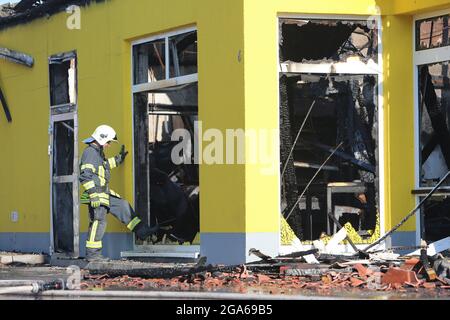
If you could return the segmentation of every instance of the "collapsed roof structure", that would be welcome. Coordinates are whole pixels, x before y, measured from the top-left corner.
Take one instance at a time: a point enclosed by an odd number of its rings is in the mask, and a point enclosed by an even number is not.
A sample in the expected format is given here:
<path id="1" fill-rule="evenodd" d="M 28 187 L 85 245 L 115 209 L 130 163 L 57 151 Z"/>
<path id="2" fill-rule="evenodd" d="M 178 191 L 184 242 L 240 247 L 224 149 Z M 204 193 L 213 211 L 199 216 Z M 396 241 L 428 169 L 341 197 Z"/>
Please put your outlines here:
<path id="1" fill-rule="evenodd" d="M 65 10 L 70 5 L 74 5 L 83 6 L 88 5 L 94 2 L 103 2 L 106 0 L 23 0 L 17 3 L 9 3 L 0 6 L 0 30 L 9 27 L 24 23 L 27 23 L 39 18 L 52 15 Z"/>

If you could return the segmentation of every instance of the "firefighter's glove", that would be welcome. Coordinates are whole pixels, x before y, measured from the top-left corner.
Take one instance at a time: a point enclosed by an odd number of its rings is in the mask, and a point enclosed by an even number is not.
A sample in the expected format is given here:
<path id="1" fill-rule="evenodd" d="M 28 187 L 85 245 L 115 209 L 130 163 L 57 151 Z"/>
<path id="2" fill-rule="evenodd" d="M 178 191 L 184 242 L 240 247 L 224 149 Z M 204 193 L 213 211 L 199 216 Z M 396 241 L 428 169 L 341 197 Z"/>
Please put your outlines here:
<path id="1" fill-rule="evenodd" d="M 100 207 L 100 199 L 97 195 L 96 197 L 92 197 L 90 200 L 90 204 L 92 208 L 96 208 Z"/>
<path id="2" fill-rule="evenodd" d="M 128 153 L 129 152 L 125 150 L 125 146 L 123 145 L 122 145 L 120 153 L 119 153 L 122 159 L 122 161 L 124 160 Z"/>
<path id="3" fill-rule="evenodd" d="M 120 151 L 120 153 L 116 156 L 116 160 L 117 164 L 121 164 L 124 160 L 128 153 L 129 152 L 125 150 L 125 146 L 123 144 Z"/>

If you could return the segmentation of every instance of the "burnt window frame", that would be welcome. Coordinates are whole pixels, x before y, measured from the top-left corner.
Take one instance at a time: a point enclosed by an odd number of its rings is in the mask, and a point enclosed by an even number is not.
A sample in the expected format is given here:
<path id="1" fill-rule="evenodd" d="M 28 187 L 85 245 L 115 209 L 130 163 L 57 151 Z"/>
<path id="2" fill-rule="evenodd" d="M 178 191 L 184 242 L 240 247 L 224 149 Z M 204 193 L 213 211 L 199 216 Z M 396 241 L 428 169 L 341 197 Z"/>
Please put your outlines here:
<path id="1" fill-rule="evenodd" d="M 450 8 L 441 10 L 415 15 L 413 19 L 412 26 L 413 30 L 412 34 L 413 62 L 414 124 L 414 187 L 410 192 L 415 198 L 415 204 L 418 205 L 423 197 L 429 193 L 433 187 L 422 185 L 421 177 L 422 175 L 422 155 L 421 157 L 422 149 L 420 135 L 421 137 L 421 116 L 420 111 L 422 99 L 419 84 L 419 68 L 426 65 L 429 66 L 445 62 L 450 62 L 450 38 L 447 45 L 422 49 L 418 48 L 418 38 L 419 32 L 417 28 L 420 21 L 435 19 L 446 16 L 450 16 Z M 422 227 L 424 216 L 422 213 L 423 207 L 416 214 L 416 244 L 419 245 L 424 235 L 424 230 Z M 437 199 L 450 196 L 450 185 L 440 187 L 438 191 L 431 196 L 430 200 Z"/>
<path id="2" fill-rule="evenodd" d="M 49 70 L 48 68 L 49 76 L 49 92 L 50 106 L 52 109 L 59 108 L 66 106 L 72 111 L 78 103 L 78 59 L 76 51 L 72 51 L 53 55 L 48 58 Z M 73 77 L 73 87 L 72 89 L 69 83 L 67 91 L 68 97 L 68 101 L 64 103 L 60 104 L 53 104 L 53 95 L 52 88 L 53 84 L 52 75 L 52 66 L 58 66 L 68 62 L 70 67 L 66 70 L 69 72 L 72 68 L 74 72 Z M 73 99 L 71 101 L 70 90 L 73 89 Z M 67 78 L 68 82 L 70 81 L 70 76 L 68 73 Z M 70 65 L 73 64 L 73 66 Z"/>
<path id="3" fill-rule="evenodd" d="M 377 97 L 378 101 L 378 134 L 379 142 L 378 146 L 379 194 L 379 224 L 380 236 L 384 235 L 386 231 L 385 225 L 386 217 L 386 193 L 384 188 L 386 177 L 385 141 L 384 100 L 384 81 L 383 58 L 384 48 L 382 40 L 383 35 L 382 22 L 382 18 L 380 14 L 375 14 L 371 16 L 347 15 L 331 15 L 309 14 L 279 14 L 277 17 L 277 36 L 276 40 L 278 69 L 277 67 L 277 83 L 279 89 L 280 83 L 279 74 L 288 72 L 299 73 L 326 73 L 332 70 L 337 74 L 342 73 L 349 69 L 356 69 L 360 68 L 358 72 L 348 72 L 348 74 L 373 74 L 377 76 L 378 93 Z M 293 63 L 290 61 L 281 62 L 280 57 L 280 53 L 279 46 L 281 38 L 281 24 L 283 20 L 319 20 L 362 21 L 364 20 L 375 24 L 378 31 L 378 35 L 377 62 L 370 59 L 365 63 L 360 63 L 352 65 L 352 60 L 344 62 L 340 61 L 333 62 L 329 61 L 323 64 L 318 64 L 316 60 L 309 63 Z M 280 252 L 285 253 L 289 253 L 293 250 L 295 250 L 295 246 L 282 244 L 281 233 L 281 222 L 280 220 L 279 238 L 280 236 L 279 244 Z M 280 187 L 279 191 L 280 209 L 281 210 L 282 181 L 281 183 L 281 173 L 277 179 Z M 310 245 L 310 241 L 301 241 L 305 244 Z M 383 243 L 377 246 L 380 248 L 387 245 Z M 361 248 L 367 246 L 364 244 L 356 245 Z M 278 91 L 278 101 L 281 95 Z M 281 161 L 279 156 L 279 162 Z"/>

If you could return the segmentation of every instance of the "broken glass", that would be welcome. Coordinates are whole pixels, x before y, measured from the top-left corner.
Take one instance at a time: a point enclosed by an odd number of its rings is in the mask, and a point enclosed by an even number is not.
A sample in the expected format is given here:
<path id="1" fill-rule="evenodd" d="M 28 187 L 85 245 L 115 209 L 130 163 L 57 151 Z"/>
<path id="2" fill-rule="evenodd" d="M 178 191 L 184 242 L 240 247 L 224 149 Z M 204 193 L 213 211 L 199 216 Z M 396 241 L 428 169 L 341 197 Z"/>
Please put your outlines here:
<path id="1" fill-rule="evenodd" d="M 429 187 L 434 185 L 447 173 L 450 166 L 450 79 L 449 61 L 419 66 L 419 86 L 420 90 L 419 95 L 420 149 L 421 150 L 420 159 L 421 163 L 420 182 L 420 187 Z M 447 181 L 445 185 L 450 185 Z"/>
<path id="2" fill-rule="evenodd" d="M 321 20 L 305 20 L 281 19 L 281 26 L 280 55 L 280 63 L 288 61 L 301 63 L 312 62 L 323 62 L 323 60 L 328 60 L 336 62 L 344 62 L 351 57 L 359 59 L 364 62 L 372 60 L 377 64 L 378 58 L 378 30 L 375 23 L 370 21 Z"/>

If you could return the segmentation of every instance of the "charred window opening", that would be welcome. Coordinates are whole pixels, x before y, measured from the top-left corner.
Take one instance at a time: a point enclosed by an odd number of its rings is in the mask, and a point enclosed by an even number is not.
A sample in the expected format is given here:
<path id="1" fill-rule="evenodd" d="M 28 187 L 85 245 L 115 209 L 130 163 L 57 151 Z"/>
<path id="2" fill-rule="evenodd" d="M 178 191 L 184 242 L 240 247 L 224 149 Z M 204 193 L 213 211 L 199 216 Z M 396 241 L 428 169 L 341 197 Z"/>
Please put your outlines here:
<path id="1" fill-rule="evenodd" d="M 349 223 L 358 233 L 362 241 L 372 238 L 379 228 L 378 140 L 378 92 L 379 72 L 377 67 L 378 57 L 378 30 L 365 21 L 307 20 L 281 20 L 280 65 L 280 145 L 282 185 L 281 208 L 283 216 L 300 240 L 316 240 L 325 234 L 332 235 L 338 230 L 328 215 L 336 217 L 342 225 Z"/>
<path id="2" fill-rule="evenodd" d="M 378 31 L 373 24 L 366 21 L 345 21 L 323 20 L 297 20 L 287 19 L 281 21 L 281 46 L 280 50 L 282 61 L 302 62 L 320 60 L 343 61 L 350 57 L 357 57 L 366 62 L 371 59 L 376 63 L 378 58 Z"/>
<path id="3" fill-rule="evenodd" d="M 63 256 L 78 257 L 79 251 L 78 173 L 78 143 L 77 139 L 78 129 L 76 98 L 76 51 L 54 55 L 49 58 L 49 72 L 50 110 L 50 142 L 49 149 L 51 157 L 51 188 L 52 244 L 52 251 Z"/>
<path id="4" fill-rule="evenodd" d="M 450 121 L 450 80 L 449 61 L 445 62 L 428 65 L 419 66 L 420 110 L 420 131 L 421 161 L 421 187 L 432 186 L 443 177 L 450 167 L 450 133 L 449 129 Z M 446 182 L 448 186 L 450 182 Z"/>
<path id="5" fill-rule="evenodd" d="M 422 227 L 421 238 L 427 242 L 432 242 L 440 240 L 444 238 L 448 237 L 450 229 L 450 218 L 449 214 L 450 210 L 450 197 L 442 195 L 442 196 L 434 197 L 426 202 L 422 208 L 421 223 Z"/>
<path id="6" fill-rule="evenodd" d="M 449 61 L 448 61 L 419 66 L 419 95 L 420 151 L 420 187 L 433 187 L 448 171 L 450 166 L 450 80 Z M 429 241 L 436 241 L 448 236 L 450 228 L 449 204 L 449 200 L 447 196 L 435 197 L 426 203 L 422 209 L 422 218 L 421 222 L 422 230 L 422 239 Z M 450 182 L 448 180 L 444 182 L 444 186 L 449 186 Z"/>
<path id="7" fill-rule="evenodd" d="M 134 57 L 134 85 L 139 85 L 152 83 L 158 89 L 135 90 L 134 96 L 135 160 L 135 199 L 137 211 L 144 214 L 149 225 L 160 224 L 162 231 L 149 242 L 136 241 L 137 245 L 197 243 L 199 228 L 199 168 L 194 159 L 194 127 L 198 117 L 198 82 L 190 79 L 178 85 L 165 85 L 157 80 L 180 79 L 197 73 L 197 32 L 193 31 L 176 35 L 164 37 L 160 40 L 138 44 L 133 47 Z M 179 161 L 174 161 L 173 149 L 180 144 L 180 140 L 173 141 L 173 132 L 182 128 L 188 135 L 186 143 L 189 154 L 177 154 Z M 154 49 L 152 54 L 139 54 L 140 50 L 149 47 Z M 159 50 L 155 49 L 154 43 L 158 43 Z M 165 66 L 171 66 L 167 70 Z"/>
<path id="8" fill-rule="evenodd" d="M 55 106 L 69 104 L 76 104 L 76 94 L 75 96 L 76 88 L 75 80 L 76 60 L 73 53 L 68 54 L 58 55 L 50 57 L 50 98 L 51 106 Z"/>

